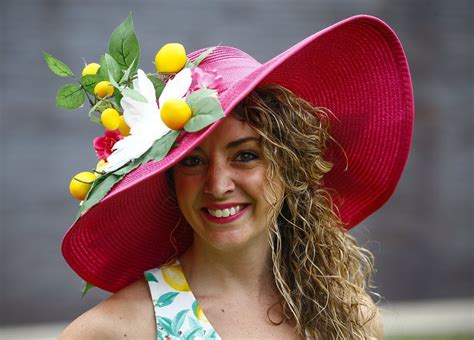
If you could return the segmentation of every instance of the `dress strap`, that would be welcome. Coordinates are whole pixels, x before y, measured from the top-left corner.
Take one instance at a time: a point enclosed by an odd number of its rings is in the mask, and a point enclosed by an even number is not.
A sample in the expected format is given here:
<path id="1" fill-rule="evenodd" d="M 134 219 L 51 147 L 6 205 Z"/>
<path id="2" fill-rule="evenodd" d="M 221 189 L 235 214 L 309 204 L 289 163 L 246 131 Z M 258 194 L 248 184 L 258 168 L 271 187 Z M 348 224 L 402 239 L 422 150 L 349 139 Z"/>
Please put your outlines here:
<path id="1" fill-rule="evenodd" d="M 179 260 L 175 259 L 159 268 L 153 269 L 145 272 L 145 277 L 149 287 L 154 307 L 157 331 L 157 339 L 221 339 L 207 319 L 192 292 L 185 277 Z"/>

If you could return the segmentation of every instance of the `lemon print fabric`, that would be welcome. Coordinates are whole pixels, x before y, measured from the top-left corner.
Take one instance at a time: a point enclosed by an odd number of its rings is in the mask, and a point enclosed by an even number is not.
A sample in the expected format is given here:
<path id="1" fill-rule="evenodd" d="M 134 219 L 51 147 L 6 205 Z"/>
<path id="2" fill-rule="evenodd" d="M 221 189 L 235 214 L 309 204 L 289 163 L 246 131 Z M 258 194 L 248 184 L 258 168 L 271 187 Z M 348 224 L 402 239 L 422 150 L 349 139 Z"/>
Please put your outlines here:
<path id="1" fill-rule="evenodd" d="M 190 291 L 189 286 L 185 278 L 181 265 L 174 265 L 167 267 L 163 268 L 162 271 L 163 277 L 166 283 L 172 288 L 178 291 Z"/>
<path id="2" fill-rule="evenodd" d="M 145 272 L 145 277 L 150 290 L 154 307 L 157 332 L 157 339 L 221 339 L 208 320 L 198 302 L 194 296 L 185 277 L 181 264 L 176 259 L 158 268 Z"/>
<path id="3" fill-rule="evenodd" d="M 194 313 L 198 320 L 205 322 L 209 322 L 208 321 L 201 308 L 196 300 L 193 304 L 193 309 Z"/>

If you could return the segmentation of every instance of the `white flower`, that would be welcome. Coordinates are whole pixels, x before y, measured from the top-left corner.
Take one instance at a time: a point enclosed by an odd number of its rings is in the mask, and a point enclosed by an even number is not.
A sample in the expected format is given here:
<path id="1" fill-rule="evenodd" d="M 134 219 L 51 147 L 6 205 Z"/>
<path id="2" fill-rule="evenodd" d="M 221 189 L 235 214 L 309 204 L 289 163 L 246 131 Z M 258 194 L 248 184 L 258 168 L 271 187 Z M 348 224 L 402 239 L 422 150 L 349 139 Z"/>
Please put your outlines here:
<path id="1" fill-rule="evenodd" d="M 125 95 L 121 100 L 121 104 L 125 121 L 130 128 L 130 135 L 125 137 L 121 140 L 114 144 L 112 153 L 107 160 L 107 165 L 101 169 L 107 172 L 116 170 L 130 161 L 139 157 L 145 153 L 153 144 L 157 140 L 164 136 L 170 129 L 161 120 L 159 108 L 156 102 L 155 91 L 153 84 L 140 68 L 137 72 L 137 77 L 133 82 L 133 89 L 146 98 L 147 102 L 145 103 L 137 101 L 132 98 Z M 171 99 L 184 97 L 188 91 L 192 81 L 190 68 L 185 68 L 177 74 L 172 80 L 168 81 L 159 99 L 159 106 L 162 107 L 165 102 Z"/>

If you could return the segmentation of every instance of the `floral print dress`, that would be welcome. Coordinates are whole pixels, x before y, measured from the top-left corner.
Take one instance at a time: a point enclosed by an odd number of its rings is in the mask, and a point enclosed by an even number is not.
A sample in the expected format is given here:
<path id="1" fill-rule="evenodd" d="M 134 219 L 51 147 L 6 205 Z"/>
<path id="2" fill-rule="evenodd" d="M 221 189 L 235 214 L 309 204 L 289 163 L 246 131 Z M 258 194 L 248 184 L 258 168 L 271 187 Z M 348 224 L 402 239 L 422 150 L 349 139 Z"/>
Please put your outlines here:
<path id="1" fill-rule="evenodd" d="M 189 287 L 178 259 L 175 259 L 171 262 L 166 264 L 159 268 L 153 269 L 145 272 L 145 276 L 150 290 L 154 307 L 157 330 L 157 339 L 221 339 L 207 319 Z"/>

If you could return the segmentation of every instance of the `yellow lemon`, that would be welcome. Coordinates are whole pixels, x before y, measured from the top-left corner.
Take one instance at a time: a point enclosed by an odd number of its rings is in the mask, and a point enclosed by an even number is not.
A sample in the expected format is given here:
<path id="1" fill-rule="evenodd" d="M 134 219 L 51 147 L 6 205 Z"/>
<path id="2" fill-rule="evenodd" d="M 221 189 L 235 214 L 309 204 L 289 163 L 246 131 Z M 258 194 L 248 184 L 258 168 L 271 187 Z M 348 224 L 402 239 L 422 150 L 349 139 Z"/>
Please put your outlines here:
<path id="1" fill-rule="evenodd" d="M 198 319 L 205 322 L 209 322 L 205 315 L 204 314 L 199 304 L 196 307 L 195 314 Z"/>
<path id="2" fill-rule="evenodd" d="M 95 168 L 94 172 L 100 175 L 102 171 L 102 168 L 106 166 L 108 164 L 105 160 L 101 159 L 102 160 L 99 160 Z"/>
<path id="3" fill-rule="evenodd" d="M 176 130 L 182 129 L 192 116 L 192 112 L 189 106 L 185 101 L 181 99 L 176 98 L 166 101 L 160 111 L 160 115 L 163 122 L 167 126 L 171 129 Z"/>
<path id="4" fill-rule="evenodd" d="M 127 124 L 123 116 L 123 115 L 119 117 L 119 124 L 118 129 L 121 135 L 125 137 L 129 135 L 130 135 L 130 128 Z"/>
<path id="5" fill-rule="evenodd" d="M 120 122 L 120 117 L 119 112 L 112 108 L 106 108 L 101 114 L 101 121 L 105 128 L 109 130 L 115 130 L 119 128 Z"/>
<path id="6" fill-rule="evenodd" d="M 157 72 L 162 73 L 176 73 L 180 71 L 184 67 L 186 63 L 186 53 L 185 49 L 183 45 L 178 43 L 168 43 L 161 47 L 161 48 L 157 53 L 155 57 L 155 64 Z"/>
<path id="7" fill-rule="evenodd" d="M 97 83 L 94 89 L 94 93 L 98 98 L 103 99 L 103 98 L 112 96 L 114 92 L 114 88 L 109 81 L 100 81 L 102 82 Z"/>
<path id="8" fill-rule="evenodd" d="M 181 265 L 174 265 L 169 267 L 165 267 L 162 271 L 163 277 L 166 283 L 171 287 L 178 291 L 190 291 L 190 288 L 185 278 Z"/>
<path id="9" fill-rule="evenodd" d="M 78 200 L 83 201 L 89 191 L 91 186 L 93 182 L 96 178 L 96 175 L 90 172 L 80 172 L 74 176 L 70 183 L 69 189 L 72 196 Z"/>
<path id="10" fill-rule="evenodd" d="M 82 76 L 90 75 L 94 75 L 97 74 L 98 70 L 100 67 L 101 66 L 97 63 L 89 63 L 83 68 L 82 72 Z"/>

